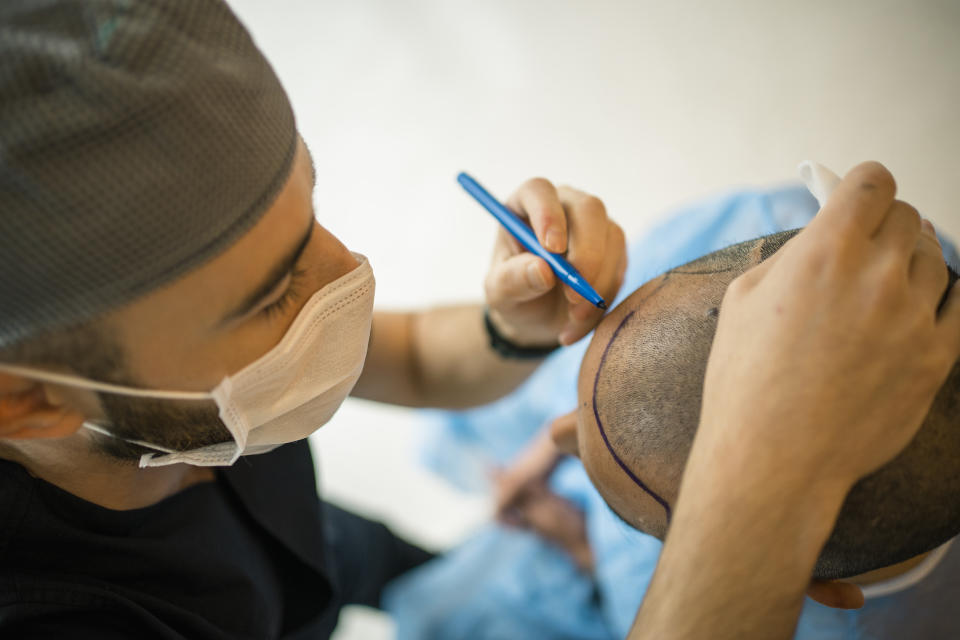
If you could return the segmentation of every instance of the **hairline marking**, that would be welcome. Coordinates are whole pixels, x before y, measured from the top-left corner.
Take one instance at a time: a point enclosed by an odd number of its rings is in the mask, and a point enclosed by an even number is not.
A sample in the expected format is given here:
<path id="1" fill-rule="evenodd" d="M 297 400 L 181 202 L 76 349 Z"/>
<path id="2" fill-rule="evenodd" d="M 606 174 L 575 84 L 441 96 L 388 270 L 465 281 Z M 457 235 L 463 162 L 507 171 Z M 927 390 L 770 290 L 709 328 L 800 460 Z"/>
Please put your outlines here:
<path id="1" fill-rule="evenodd" d="M 597 393 L 600 375 L 611 347 L 621 330 L 638 309 L 635 308 L 627 314 L 617 327 L 604 349 L 602 357 L 596 373 L 592 397 L 593 411 L 599 431 L 608 451 L 618 465 L 636 485 L 649 495 L 665 509 L 668 525 L 671 518 L 671 509 L 668 503 L 651 489 L 635 475 L 614 450 L 603 426 L 599 413 L 597 401 Z M 638 307 L 655 295 L 666 283 L 669 278 L 669 271 L 658 287 L 638 303 Z"/>

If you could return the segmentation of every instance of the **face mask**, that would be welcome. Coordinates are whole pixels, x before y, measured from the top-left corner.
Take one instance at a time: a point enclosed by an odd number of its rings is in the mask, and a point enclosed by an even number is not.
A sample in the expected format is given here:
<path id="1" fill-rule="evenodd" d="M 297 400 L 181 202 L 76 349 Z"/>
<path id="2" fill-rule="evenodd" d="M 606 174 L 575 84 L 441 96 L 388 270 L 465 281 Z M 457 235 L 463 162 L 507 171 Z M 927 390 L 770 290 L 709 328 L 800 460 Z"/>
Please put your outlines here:
<path id="1" fill-rule="evenodd" d="M 225 378 L 209 393 L 137 389 L 93 381 L 78 377 L 0 364 L 0 370 L 53 383 L 128 396 L 176 400 L 214 400 L 219 410 L 219 416 L 235 440 L 186 451 L 175 451 L 147 442 L 123 438 L 127 441 L 165 453 L 142 455 L 140 467 L 160 466 L 182 462 L 198 466 L 230 466 L 242 455 L 265 453 L 283 444 L 305 438 L 328 421 L 351 391 L 362 370 L 370 335 L 375 285 L 372 269 L 364 256 L 353 254 L 361 262 L 357 268 L 319 290 L 308 300 L 281 341 L 270 351 L 235 374 Z M 87 421 L 83 427 L 114 437 L 110 430 Z"/>

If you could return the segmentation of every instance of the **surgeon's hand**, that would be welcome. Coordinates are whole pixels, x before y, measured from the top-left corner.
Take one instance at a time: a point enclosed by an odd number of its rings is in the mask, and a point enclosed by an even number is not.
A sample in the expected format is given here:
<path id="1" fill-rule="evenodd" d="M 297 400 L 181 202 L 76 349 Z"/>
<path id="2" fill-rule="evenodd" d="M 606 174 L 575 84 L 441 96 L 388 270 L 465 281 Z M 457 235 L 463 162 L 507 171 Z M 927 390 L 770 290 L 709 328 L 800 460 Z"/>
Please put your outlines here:
<path id="1" fill-rule="evenodd" d="M 809 582 L 816 560 L 832 530 L 846 495 L 856 480 L 887 462 L 908 444 L 920 426 L 936 394 L 960 354 L 960 287 L 953 286 L 938 313 L 938 306 L 948 286 L 948 274 L 933 229 L 908 205 L 895 199 L 895 182 L 883 165 L 865 162 L 848 173 L 810 224 L 769 259 L 738 277 L 726 291 L 706 372 L 700 423 L 683 476 L 678 500 L 655 574 L 629 638 L 633 639 L 674 638 L 742 639 L 792 636 L 805 592 L 855 607 L 860 602 L 854 587 Z M 717 588 L 736 579 L 736 588 Z"/>
<path id="2" fill-rule="evenodd" d="M 492 264 L 485 283 L 486 296 L 492 322 L 500 333 L 519 346 L 531 347 L 572 344 L 590 332 L 601 319 L 603 312 L 566 286 L 560 284 L 546 262 L 528 252 L 501 227 L 496 241 Z M 627 264 L 625 240 L 622 229 L 608 217 L 604 205 L 598 198 L 569 187 L 556 187 L 544 178 L 534 178 L 524 183 L 507 201 L 507 206 L 530 224 L 538 240 L 548 251 L 565 254 L 567 259 L 608 303 L 612 302 L 622 284 Z"/>
<path id="3" fill-rule="evenodd" d="M 863 163 L 848 173 L 811 224 L 772 257 L 733 281 L 725 296 L 706 373 L 701 424 L 695 448 L 710 451 L 736 465 L 738 455 L 749 456 L 749 466 L 775 478 L 814 479 L 847 488 L 894 457 L 914 436 L 960 352 L 960 288 L 954 286 L 938 314 L 949 277 L 934 230 L 910 205 L 894 199 L 896 187 L 892 175 L 879 163 Z"/>

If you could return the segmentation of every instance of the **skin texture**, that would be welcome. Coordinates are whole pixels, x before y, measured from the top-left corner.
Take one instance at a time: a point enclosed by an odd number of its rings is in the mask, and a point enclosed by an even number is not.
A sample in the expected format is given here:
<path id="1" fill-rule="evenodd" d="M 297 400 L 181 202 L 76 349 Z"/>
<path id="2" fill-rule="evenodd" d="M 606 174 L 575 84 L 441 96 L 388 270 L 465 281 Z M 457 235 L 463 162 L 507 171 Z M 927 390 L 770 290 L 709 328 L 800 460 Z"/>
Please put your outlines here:
<path id="1" fill-rule="evenodd" d="M 123 380 L 104 380 L 153 389 L 210 391 L 226 376 L 257 359 L 278 343 L 312 293 L 353 269 L 358 264 L 348 249 L 314 218 L 313 201 L 314 175 L 307 147 L 300 141 L 288 181 L 259 222 L 226 251 L 179 279 L 96 320 L 115 338 L 123 353 Z M 213 481 L 215 471 L 180 464 L 142 470 L 135 465 L 136 452 L 80 427 L 84 419 L 103 419 L 106 412 L 119 421 L 124 434 L 136 437 L 148 425 L 154 428 L 154 443 L 166 436 L 163 424 L 191 425 L 187 433 L 177 433 L 172 449 L 220 441 L 226 436 L 211 402 L 145 401 L 112 396 L 105 403 L 97 393 L 34 381 L 28 377 L 0 374 L 0 457 L 19 463 L 30 473 L 90 502 L 115 510 L 148 506 L 197 482 Z M 482 306 L 475 304 L 413 312 L 375 312 L 366 366 L 354 390 L 355 396 L 409 406 L 462 407 L 491 401 L 514 389 L 539 363 L 504 360 L 489 348 L 482 320 Z M 597 199 L 570 188 L 558 189 L 542 178 L 523 183 L 511 200 L 544 243 L 549 232 L 603 296 L 613 298 L 619 288 L 625 263 L 624 236 Z M 573 304 L 551 275 L 531 280 L 529 267 L 547 268 L 541 259 L 517 251 L 501 237 L 496 243 L 486 292 L 499 329 L 523 347 L 584 336 L 601 316 L 580 298 Z M 224 323 L 222 318 L 250 293 L 272 268 L 301 244 L 308 230 L 311 236 L 291 273 L 249 313 Z M 68 363 L 37 363 L 40 368 L 72 372 Z M 283 298 L 283 304 L 268 314 L 265 309 Z"/>

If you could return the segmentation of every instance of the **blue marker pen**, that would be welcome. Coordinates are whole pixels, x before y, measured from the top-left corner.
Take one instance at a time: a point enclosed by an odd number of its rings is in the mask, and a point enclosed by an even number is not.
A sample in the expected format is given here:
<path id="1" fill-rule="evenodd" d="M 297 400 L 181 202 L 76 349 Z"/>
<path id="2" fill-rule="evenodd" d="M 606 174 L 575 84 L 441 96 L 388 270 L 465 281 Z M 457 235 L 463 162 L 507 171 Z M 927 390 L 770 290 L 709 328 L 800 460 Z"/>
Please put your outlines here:
<path id="1" fill-rule="evenodd" d="M 600 309 L 607 309 L 607 305 L 603 299 L 582 276 L 561 254 L 551 253 L 540 244 L 531 228 L 512 212 L 493 197 L 468 174 L 461 172 L 457 178 L 462 187 L 485 208 L 529 251 L 545 260 L 560 280 L 569 286 L 580 295 Z"/>

